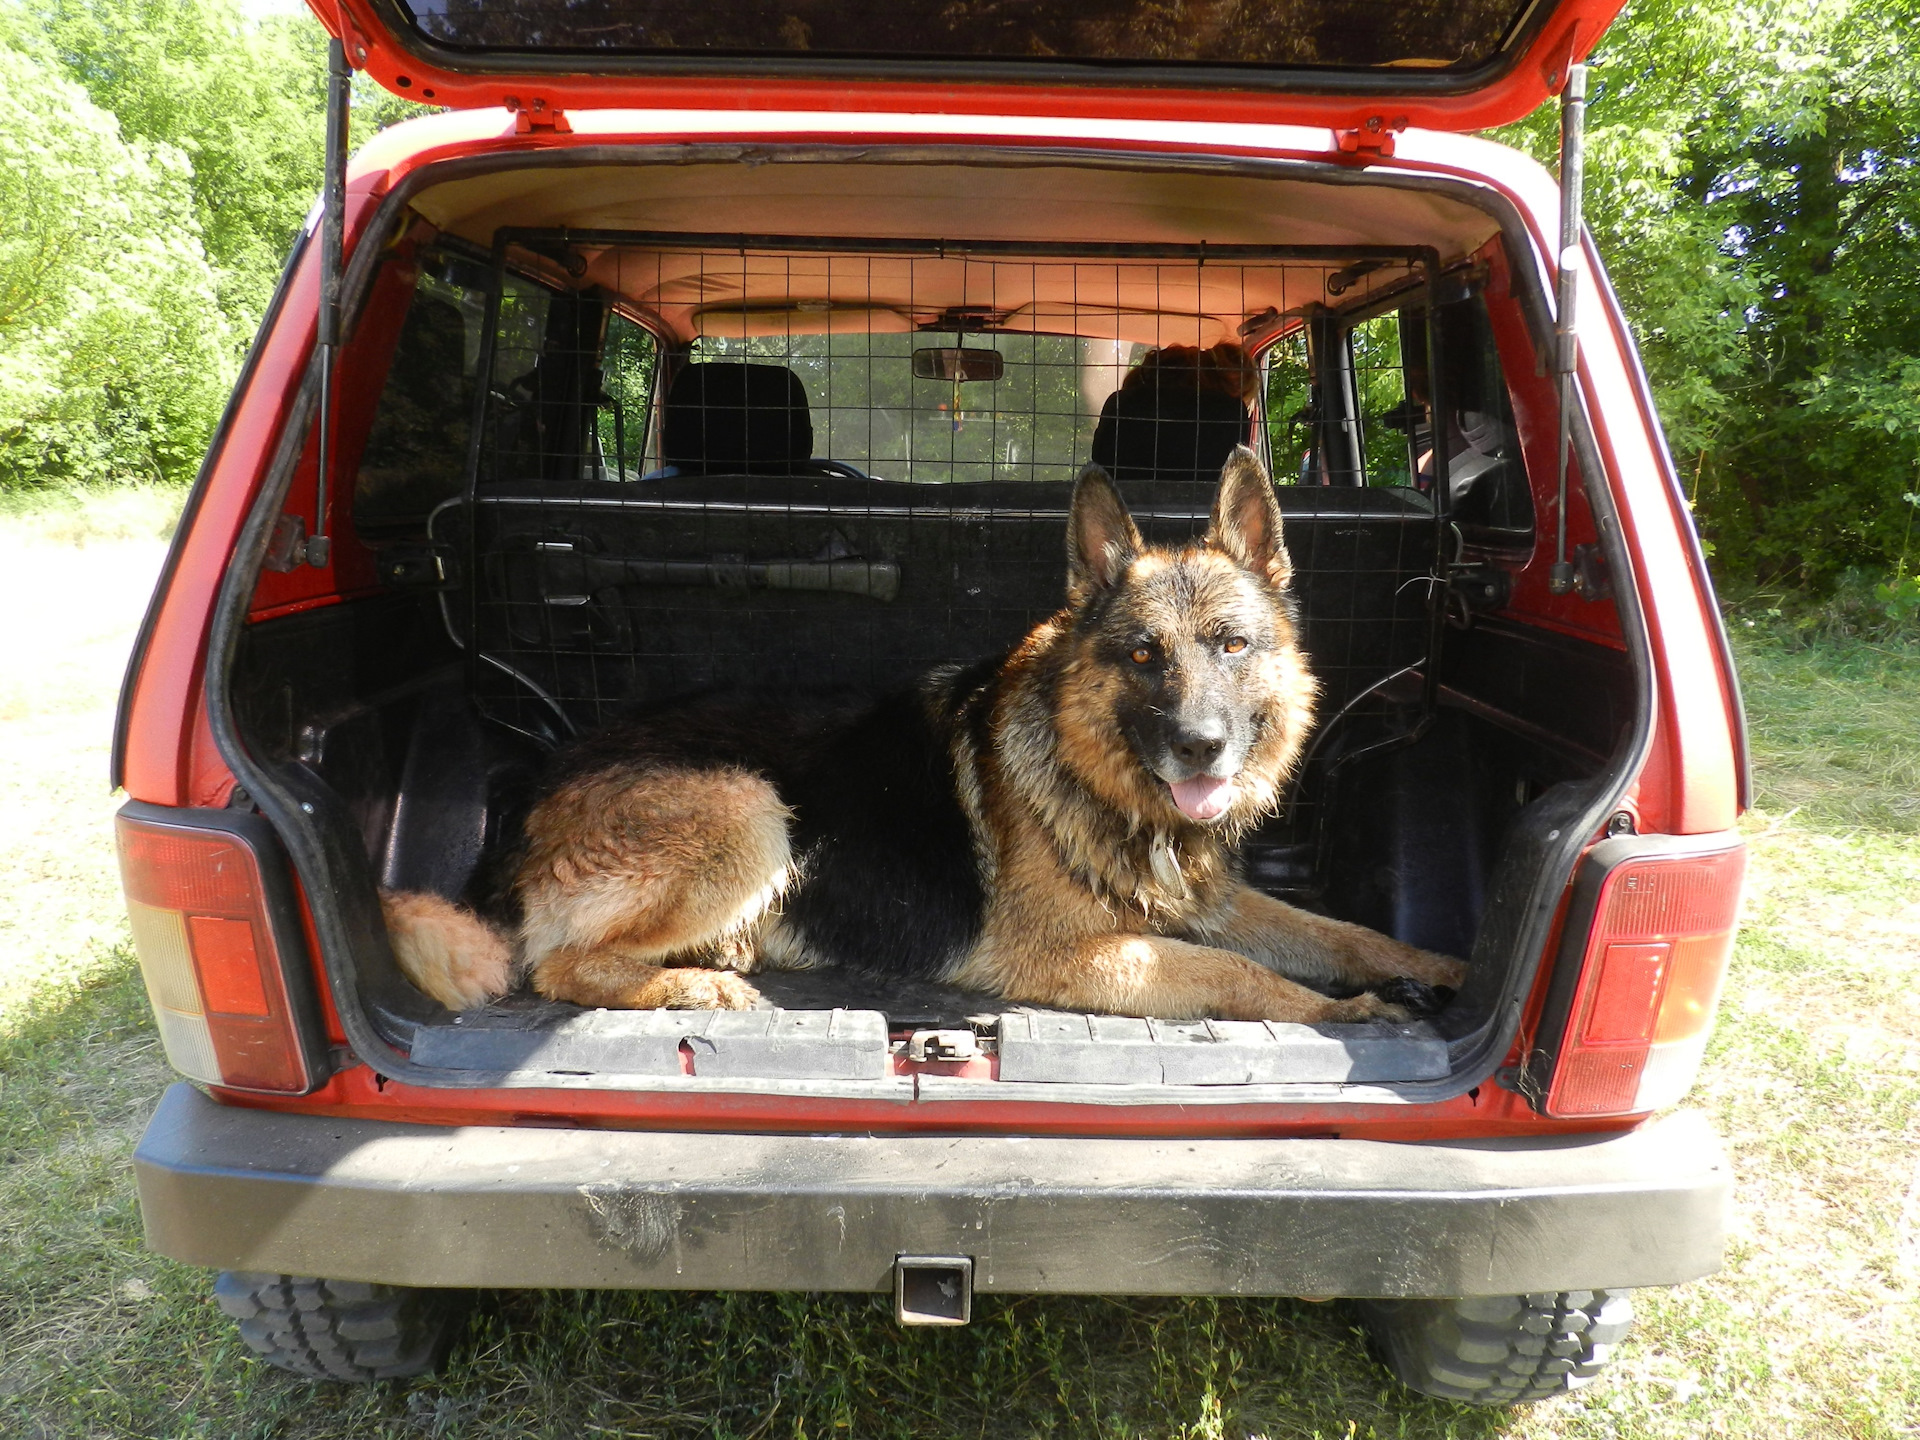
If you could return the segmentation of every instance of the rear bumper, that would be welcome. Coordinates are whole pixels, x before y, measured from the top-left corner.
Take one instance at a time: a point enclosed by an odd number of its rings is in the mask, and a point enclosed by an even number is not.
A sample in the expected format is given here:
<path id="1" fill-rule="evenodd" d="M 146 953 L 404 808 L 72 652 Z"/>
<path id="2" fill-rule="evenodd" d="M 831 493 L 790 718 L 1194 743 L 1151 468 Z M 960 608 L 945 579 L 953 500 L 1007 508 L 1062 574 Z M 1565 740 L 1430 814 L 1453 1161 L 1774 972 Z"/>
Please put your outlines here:
<path id="1" fill-rule="evenodd" d="M 313 1117 L 221 1106 L 184 1083 L 169 1088 L 134 1157 L 148 1241 L 160 1254 L 206 1266 L 429 1286 L 887 1291 L 898 1254 L 971 1255 L 978 1290 L 1019 1293 L 1451 1296 L 1679 1283 L 1718 1267 L 1730 1170 L 1705 1118 L 1682 1112 L 1618 1136 L 1409 1144 L 1340 1139 L 1191 1141 L 929 1136 L 789 1136 L 439 1127 Z"/>

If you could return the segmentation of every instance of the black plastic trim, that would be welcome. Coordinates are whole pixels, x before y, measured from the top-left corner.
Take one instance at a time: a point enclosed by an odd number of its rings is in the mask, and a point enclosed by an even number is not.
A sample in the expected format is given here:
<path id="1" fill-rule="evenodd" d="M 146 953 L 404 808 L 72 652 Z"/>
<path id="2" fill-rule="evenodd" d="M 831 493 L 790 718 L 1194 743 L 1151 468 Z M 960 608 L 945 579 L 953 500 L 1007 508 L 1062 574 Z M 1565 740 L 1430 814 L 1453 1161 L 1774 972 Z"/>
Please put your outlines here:
<path id="1" fill-rule="evenodd" d="M 223 834 L 243 843 L 254 855 L 263 886 L 262 905 L 267 915 L 295 1035 L 309 1084 L 303 1094 L 321 1087 L 334 1072 L 306 937 L 300 922 L 301 910 L 285 850 L 275 830 L 263 817 L 244 810 L 161 806 L 130 799 L 121 805 L 118 815 L 150 827 Z M 222 1088 L 245 1091 L 248 1087 L 227 1085 Z M 285 1097 L 285 1091 L 256 1091 Z"/>
<path id="2" fill-rule="evenodd" d="M 898 1255 L 968 1256 L 981 1293 L 1455 1296 L 1675 1284 L 1720 1266 L 1732 1170 L 1706 1117 L 1686 1110 L 1625 1132 L 1402 1143 L 1340 1138 L 1132 1139 L 1045 1136 L 684 1133 L 489 1125 L 447 1127 L 222 1107 L 183 1084 L 166 1092 L 133 1157 L 149 1247 L 187 1264 L 423 1286 L 889 1292 Z"/>

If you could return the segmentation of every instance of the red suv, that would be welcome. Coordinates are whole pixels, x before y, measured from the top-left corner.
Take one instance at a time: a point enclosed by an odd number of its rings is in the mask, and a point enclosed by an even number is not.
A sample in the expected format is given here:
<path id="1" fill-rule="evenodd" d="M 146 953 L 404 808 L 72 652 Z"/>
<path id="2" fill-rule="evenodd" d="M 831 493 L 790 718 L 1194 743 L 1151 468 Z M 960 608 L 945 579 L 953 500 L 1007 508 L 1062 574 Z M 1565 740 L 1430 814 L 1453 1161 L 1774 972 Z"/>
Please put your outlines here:
<path id="1" fill-rule="evenodd" d="M 966 1323 L 973 1292 L 1348 1296 L 1406 1384 L 1480 1404 L 1546 1397 L 1595 1375 L 1630 1324 L 1629 1290 L 1696 1278 L 1719 1264 L 1728 1168 L 1705 1120 L 1685 1110 L 1730 949 L 1743 869 L 1744 743 L 1739 695 L 1707 574 L 1626 327 L 1577 219 L 1581 61 L 1618 0 L 1164 6 L 1157 0 L 1007 6 L 574 0 L 511 8 L 435 0 L 312 0 L 334 40 L 333 157 L 326 200 L 295 250 L 194 491 L 129 668 L 116 738 L 120 850 L 134 936 L 167 1055 L 178 1070 L 135 1159 L 150 1244 L 221 1273 L 214 1289 L 252 1348 L 290 1370 L 343 1380 L 418 1373 L 444 1353 L 460 1288 L 567 1287 L 891 1291 L 903 1323 Z M 1073 1014 L 827 969 L 757 977 L 760 1009 L 589 1012 L 524 993 L 456 1013 L 405 981 L 380 920 L 383 888 L 489 907 L 546 757 L 626 709 L 721 685 L 872 691 L 933 664 L 1003 651 L 1062 602 L 1066 500 L 1089 457 L 1105 465 L 1150 541 L 1197 534 L 1224 454 L 1250 444 L 1273 474 L 1321 716 L 1283 811 L 1242 848 L 1247 879 L 1275 896 L 1468 962 L 1468 979 L 1438 1012 L 1404 1025 L 1185 1024 Z M 388 129 L 345 160 L 348 70 L 448 112 Z M 1567 108 L 1561 184 L 1515 151 L 1459 133 L 1517 119 L 1557 93 Z"/>

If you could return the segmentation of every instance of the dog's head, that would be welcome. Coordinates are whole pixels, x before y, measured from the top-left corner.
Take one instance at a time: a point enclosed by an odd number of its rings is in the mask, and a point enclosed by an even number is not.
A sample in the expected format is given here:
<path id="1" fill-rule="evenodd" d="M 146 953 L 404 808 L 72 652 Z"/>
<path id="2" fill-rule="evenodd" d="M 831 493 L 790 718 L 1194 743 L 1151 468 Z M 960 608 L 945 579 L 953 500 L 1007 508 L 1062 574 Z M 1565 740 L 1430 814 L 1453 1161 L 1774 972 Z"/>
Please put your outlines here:
<path id="1" fill-rule="evenodd" d="M 1252 451 L 1240 446 L 1224 466 L 1204 541 L 1179 549 L 1147 547 L 1114 486 L 1097 466 L 1088 466 L 1076 485 L 1069 524 L 1068 656 L 1060 678 L 1057 715 L 1063 757 L 1082 782 L 1108 803 L 1145 822 L 1240 828 L 1272 811 L 1310 726 L 1316 686 L 1301 655 L 1288 588 L 1292 568 L 1282 538 L 1282 518 L 1268 476 Z"/>

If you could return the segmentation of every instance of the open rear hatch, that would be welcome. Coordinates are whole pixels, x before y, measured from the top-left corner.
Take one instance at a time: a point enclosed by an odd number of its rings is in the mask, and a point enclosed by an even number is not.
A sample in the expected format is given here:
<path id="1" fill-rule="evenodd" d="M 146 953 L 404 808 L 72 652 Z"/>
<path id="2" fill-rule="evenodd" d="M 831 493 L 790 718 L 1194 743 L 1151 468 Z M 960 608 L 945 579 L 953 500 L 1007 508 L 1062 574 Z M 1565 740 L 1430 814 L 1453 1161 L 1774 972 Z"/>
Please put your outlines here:
<path id="1" fill-rule="evenodd" d="M 1390 7 L 1363 0 L 860 0 L 544 0 L 508 5 L 479 0 L 308 0 L 353 64 L 398 95 L 451 107 L 505 106 L 530 113 L 580 108 L 694 104 L 727 108 L 864 108 L 980 112 L 1169 115 L 1358 127 L 1475 130 L 1518 120 L 1561 87 L 1570 64 L 1585 59 L 1623 0 L 1410 0 Z"/>
<path id="2" fill-rule="evenodd" d="M 1467 990 L 1433 1021 L 1398 1028 L 1183 1023 L 1044 1012 L 941 987 L 826 972 L 756 975 L 767 1008 L 745 1013 L 583 1012 L 523 996 L 455 1018 L 409 987 L 368 934 L 330 963 L 335 1000 L 405 1061 L 381 1069 L 416 1083 L 572 1089 L 735 1088 L 804 1096 L 1205 1105 L 1354 1095 L 1408 1099 L 1474 1083 L 1498 1061 L 1578 841 L 1622 780 L 1644 703 L 1612 603 L 1594 605 L 1585 627 L 1545 627 L 1435 581 L 1436 565 L 1470 563 L 1495 591 L 1542 565 L 1536 495 L 1552 472 L 1552 400 L 1533 360 L 1551 342 L 1542 296 L 1504 261 L 1529 243 L 1514 214 L 1474 192 L 1332 166 L 1067 157 L 808 149 L 776 165 L 745 165 L 726 147 L 653 165 L 644 146 L 582 166 L 558 146 L 437 181 L 429 168 L 395 191 L 350 278 L 339 453 L 336 571 L 350 603 L 309 605 L 311 567 L 270 555 L 231 672 L 243 784 L 276 786 L 336 839 L 330 901 L 370 906 L 376 885 L 484 903 L 544 755 L 624 708 L 719 684 L 885 688 L 928 666 L 1004 649 L 1061 602 L 1066 497 L 1110 410 L 1119 436 L 1124 375 L 1154 347 L 1243 341 L 1263 367 L 1236 436 L 1263 448 L 1278 482 L 1308 651 L 1325 689 L 1316 749 L 1283 817 L 1246 847 L 1251 881 L 1273 894 L 1475 962 Z M 666 453 L 679 390 L 702 368 L 782 370 L 810 407 L 805 448 L 750 467 L 708 426 L 701 454 Z M 1195 466 L 1203 415 L 1158 415 L 1108 460 L 1150 540 L 1179 541 L 1203 527 L 1220 456 Z M 1479 469 L 1437 489 L 1421 472 L 1430 356 L 1447 365 L 1449 431 L 1484 435 Z M 991 348 L 994 379 L 920 374 L 916 356 Z M 312 444 L 279 484 L 290 516 L 312 504 Z M 1218 215 L 1269 243 L 1211 244 Z M 886 227 L 973 240 L 874 240 Z M 1575 538 L 1594 533 L 1582 497 Z"/>
<path id="3" fill-rule="evenodd" d="M 1028 157 L 973 148 L 796 152 L 764 167 L 725 149 L 571 157 L 555 143 L 439 180 L 427 165 L 387 195 L 345 281 L 345 326 L 322 322 L 321 411 L 343 366 L 331 451 L 284 451 L 263 497 L 285 523 L 333 485 L 339 551 L 273 548 L 250 603 L 238 596 L 229 759 L 275 821 L 326 832 L 300 863 L 304 881 L 347 918 L 317 924 L 347 1039 L 396 1079 L 457 1086 L 767 1089 L 794 1096 L 985 1098 L 1180 1105 L 1311 1098 L 1442 1098 L 1486 1076 L 1504 1053 L 1574 858 L 1627 780 L 1648 722 L 1634 618 L 1597 594 L 1590 615 L 1544 597 L 1537 515 L 1552 469 L 1551 322 L 1524 225 L 1504 200 L 1441 180 L 1298 162 Z M 1402 1028 L 1188 1024 L 1034 1011 L 932 986 L 877 988 L 859 976 L 773 975 L 754 1013 L 588 1012 L 523 999 L 455 1018 L 405 983 L 379 939 L 376 885 L 483 902 L 546 753 L 626 706 L 716 684 L 828 682 L 868 689 L 1008 644 L 1059 603 L 1065 496 L 1128 367 L 1154 346 L 1243 342 L 1263 366 L 1239 428 L 1267 453 L 1281 491 L 1310 657 L 1327 687 L 1319 738 L 1284 817 L 1248 845 L 1249 880 L 1273 894 L 1475 962 L 1466 990 L 1433 1021 Z M 1390 131 L 1410 124 L 1468 129 L 1518 118 L 1556 87 L 1618 9 L 1608 0 L 1381 10 L 1356 6 L 1164 7 L 938 6 L 422 5 L 312 0 L 348 60 L 403 97 L 522 111 L 522 128 L 563 131 L 566 108 L 676 104 L 1198 115 Z M 698 366 L 784 369 L 811 389 L 819 446 L 780 473 L 663 453 L 677 380 Z M 1171 475 L 1150 443 L 1124 488 L 1151 540 L 1196 534 L 1217 472 Z M 964 402 L 958 378 L 920 375 L 914 346 L 998 348 L 998 390 Z M 1471 491 L 1423 468 L 1436 406 L 1482 461 Z M 1606 501 L 1576 477 L 1575 540 L 1597 536 Z M 330 572 L 350 604 L 311 604 L 314 569 Z M 958 448 L 967 423 L 994 437 L 980 457 Z M 948 447 L 943 469 L 920 474 L 930 435 Z M 335 124 L 345 120 L 345 77 L 336 54 Z"/>

